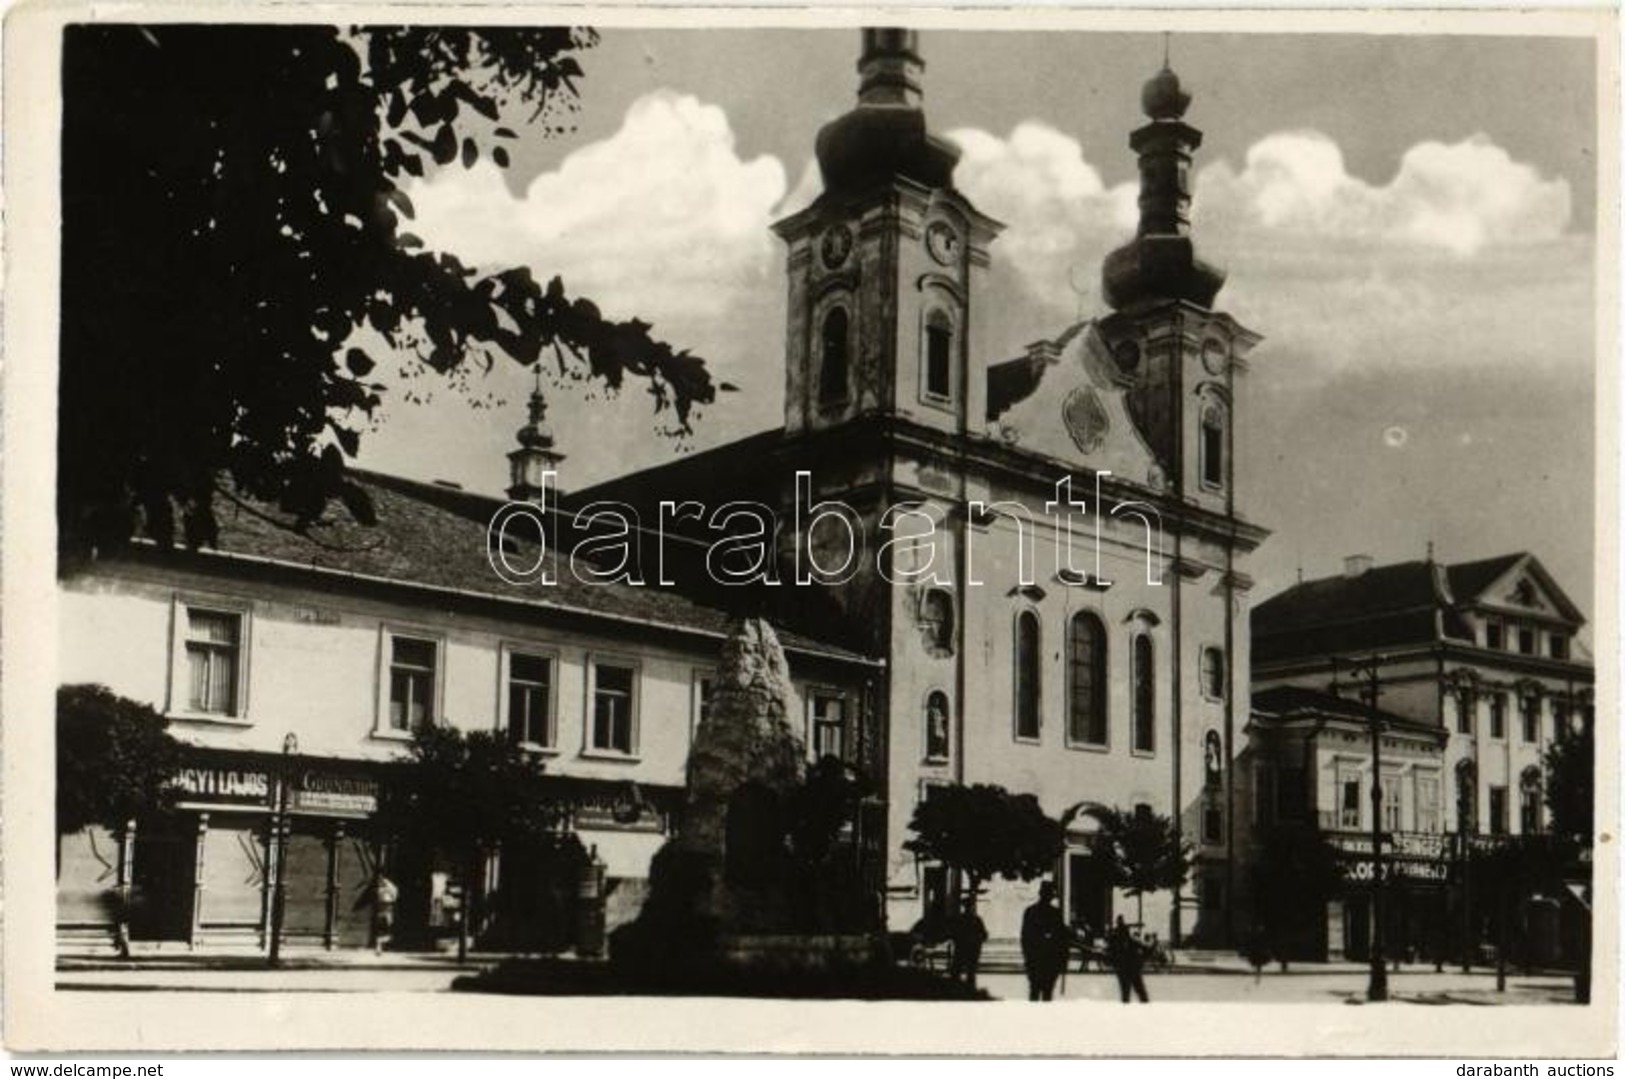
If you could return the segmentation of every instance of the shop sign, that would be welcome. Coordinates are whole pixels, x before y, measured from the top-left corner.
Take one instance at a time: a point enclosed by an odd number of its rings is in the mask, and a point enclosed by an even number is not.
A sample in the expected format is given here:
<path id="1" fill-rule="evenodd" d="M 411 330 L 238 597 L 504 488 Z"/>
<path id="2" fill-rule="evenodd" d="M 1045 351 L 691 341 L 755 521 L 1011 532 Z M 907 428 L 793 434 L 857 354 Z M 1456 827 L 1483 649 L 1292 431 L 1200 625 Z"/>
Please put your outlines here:
<path id="1" fill-rule="evenodd" d="M 1450 878 L 1448 862 L 1396 860 L 1383 862 L 1382 880 L 1404 880 L 1433 883 L 1447 883 Z M 1359 859 L 1346 862 L 1342 865 L 1344 879 L 1355 882 L 1370 883 L 1375 877 L 1375 865 L 1371 859 Z"/>
<path id="2" fill-rule="evenodd" d="M 1450 837 L 1439 833 L 1399 832 L 1384 834 L 1384 850 L 1391 855 L 1407 858 L 1433 859 L 1444 859 L 1450 855 Z M 1333 833 L 1326 836 L 1329 843 L 1340 853 L 1369 856 L 1372 850 L 1371 836 L 1348 833 Z"/>
<path id="3" fill-rule="evenodd" d="M 200 800 L 218 804 L 239 804 L 264 806 L 268 804 L 271 787 L 269 775 L 264 771 L 220 768 L 191 767 L 181 769 L 174 778 L 173 785 L 180 793 L 183 800 Z"/>
<path id="4" fill-rule="evenodd" d="M 620 830 L 659 833 L 663 831 L 663 816 L 659 809 L 648 801 L 636 783 L 629 783 L 616 789 L 599 791 L 583 795 L 575 805 L 573 813 L 575 828 Z"/>
<path id="5" fill-rule="evenodd" d="M 292 794 L 292 809 L 296 812 L 316 812 L 328 814 L 366 816 L 376 813 L 378 805 L 378 785 L 374 780 L 361 776 L 337 774 L 308 770 L 297 776 Z"/>

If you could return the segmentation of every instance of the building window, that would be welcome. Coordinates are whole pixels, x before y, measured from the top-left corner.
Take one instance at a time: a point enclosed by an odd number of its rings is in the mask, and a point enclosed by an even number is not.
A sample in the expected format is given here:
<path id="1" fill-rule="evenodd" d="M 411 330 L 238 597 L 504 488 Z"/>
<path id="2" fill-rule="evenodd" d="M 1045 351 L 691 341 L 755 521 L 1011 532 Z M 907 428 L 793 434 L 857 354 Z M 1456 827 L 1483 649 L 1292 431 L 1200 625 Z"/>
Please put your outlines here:
<path id="1" fill-rule="evenodd" d="M 693 677 L 693 687 L 691 725 L 690 732 L 691 736 L 710 718 L 715 682 L 715 673 L 710 671 L 696 671 Z"/>
<path id="2" fill-rule="evenodd" d="M 1105 746 L 1108 742 L 1106 683 L 1106 633 L 1102 621 L 1093 612 L 1079 612 L 1071 618 L 1069 642 L 1069 704 L 1068 738 L 1073 744 Z"/>
<path id="3" fill-rule="evenodd" d="M 1225 678 L 1224 651 L 1216 646 L 1210 646 L 1203 649 L 1201 655 L 1201 685 L 1204 696 L 1214 700 L 1222 700 L 1224 694 Z"/>
<path id="4" fill-rule="evenodd" d="M 1538 768 L 1530 767 L 1523 772 L 1520 781 L 1520 833 L 1527 835 L 1541 832 L 1540 809 L 1542 800 L 1541 793 L 1541 776 Z"/>
<path id="5" fill-rule="evenodd" d="M 1551 658 L 1565 660 L 1569 659 L 1569 640 L 1567 635 L 1555 632 L 1550 635 L 1549 644 L 1549 653 Z"/>
<path id="6" fill-rule="evenodd" d="M 1385 832 L 1395 832 L 1403 830 L 1403 817 L 1402 776 L 1384 776 L 1381 781 L 1382 797 L 1382 827 Z"/>
<path id="7" fill-rule="evenodd" d="M 240 614 L 195 608 L 186 608 L 187 627 L 185 646 L 188 683 L 188 710 L 198 713 L 229 716 L 237 715 L 242 618 Z"/>
<path id="8" fill-rule="evenodd" d="M 1533 655 L 1536 649 L 1536 631 L 1532 626 L 1525 624 L 1519 624 L 1517 628 L 1517 649 L 1520 654 Z"/>
<path id="9" fill-rule="evenodd" d="M 1498 693 L 1491 696 L 1490 701 L 1490 736 L 1494 739 L 1504 739 L 1506 735 L 1506 695 Z"/>
<path id="10" fill-rule="evenodd" d="M 1415 780 L 1416 790 L 1416 829 L 1421 832 L 1436 833 L 1442 831 L 1442 823 L 1440 819 L 1440 783 L 1437 776 L 1417 775 Z"/>
<path id="11" fill-rule="evenodd" d="M 1561 737 L 1569 728 L 1571 724 L 1571 711 L 1568 702 L 1554 699 L 1552 706 L 1554 737 Z"/>
<path id="12" fill-rule="evenodd" d="M 1504 626 L 1502 620 L 1498 618 L 1491 618 L 1487 620 L 1485 629 L 1486 635 L 1486 648 L 1500 650 L 1505 647 L 1504 634 Z"/>
<path id="13" fill-rule="evenodd" d="M 827 405 L 845 400 L 848 395 L 849 357 L 849 320 L 845 308 L 837 307 L 828 312 L 823 321 L 821 337 L 821 358 L 818 389 L 820 402 Z"/>
<path id="14" fill-rule="evenodd" d="M 1016 709 L 1016 739 L 1036 741 L 1040 738 L 1040 630 L 1037 615 L 1030 611 L 1023 611 L 1017 616 L 1015 657 Z"/>
<path id="15" fill-rule="evenodd" d="M 553 706 L 554 663 L 550 656 L 515 651 L 508 654 L 507 713 L 507 729 L 510 739 L 523 745 L 551 748 L 555 745 L 554 711 Z"/>
<path id="16" fill-rule="evenodd" d="M 1154 656 L 1151 638 L 1142 632 L 1134 637 L 1131 654 L 1131 675 L 1133 710 L 1132 725 L 1132 750 L 1141 753 L 1152 753 L 1155 749 L 1155 695 Z"/>
<path id="17" fill-rule="evenodd" d="M 434 715 L 439 646 L 435 640 L 392 635 L 389 639 L 390 654 L 387 726 L 390 731 L 408 733 L 434 721 Z"/>
<path id="18" fill-rule="evenodd" d="M 952 354 L 953 332 L 947 316 L 940 311 L 933 310 L 928 317 L 925 330 L 926 359 L 925 366 L 925 392 L 928 397 L 944 400 L 950 399 L 952 395 Z"/>
<path id="19" fill-rule="evenodd" d="M 950 725 L 951 721 L 951 707 L 947 693 L 940 691 L 934 691 L 927 696 L 925 715 L 925 756 L 928 761 L 939 763 L 947 761 L 951 753 Z"/>
<path id="20" fill-rule="evenodd" d="M 1508 804 L 1506 787 L 1491 785 L 1488 790 L 1488 810 L 1490 834 L 1495 835 L 1506 835 L 1508 830 Z"/>
<path id="21" fill-rule="evenodd" d="M 1222 407 L 1216 404 L 1209 404 L 1202 410 L 1201 419 L 1200 465 L 1202 485 L 1209 487 L 1222 487 L 1224 483 L 1224 463 L 1225 419 Z"/>
<path id="22" fill-rule="evenodd" d="M 1540 710 L 1540 698 L 1532 694 L 1520 698 L 1521 733 L 1523 742 L 1532 744 L 1539 742 Z"/>
<path id="23" fill-rule="evenodd" d="M 1456 729 L 1459 734 L 1473 734 L 1473 721 L 1474 699 L 1471 693 L 1463 691 L 1455 694 L 1456 720 Z"/>
<path id="24" fill-rule="evenodd" d="M 1361 782 L 1356 776 L 1342 779 L 1338 827 L 1346 830 L 1358 830 L 1361 825 Z"/>
<path id="25" fill-rule="evenodd" d="M 594 752 L 633 756 L 636 751 L 636 668 L 627 664 L 608 662 L 594 662 L 591 666 L 592 674 L 590 739 L 587 747 Z"/>
<path id="26" fill-rule="evenodd" d="M 814 693 L 811 700 L 811 742 L 815 760 L 830 757 L 842 760 L 846 759 L 846 702 L 843 696 L 825 693 Z"/>

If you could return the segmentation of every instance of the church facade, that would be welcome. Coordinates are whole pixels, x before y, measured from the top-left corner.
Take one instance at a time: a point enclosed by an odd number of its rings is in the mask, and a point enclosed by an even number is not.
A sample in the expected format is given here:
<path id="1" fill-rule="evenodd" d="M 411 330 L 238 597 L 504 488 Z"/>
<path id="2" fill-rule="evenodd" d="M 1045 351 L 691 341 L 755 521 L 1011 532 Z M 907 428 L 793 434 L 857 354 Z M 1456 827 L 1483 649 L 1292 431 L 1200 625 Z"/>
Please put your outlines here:
<path id="1" fill-rule="evenodd" d="M 986 281 L 996 273 L 999 224 L 953 185 L 957 149 L 928 130 L 922 102 L 923 63 L 913 31 L 864 30 L 857 105 L 817 133 L 823 194 L 774 228 L 788 249 L 784 427 L 577 493 L 567 504 L 609 501 L 636 506 L 644 521 L 685 502 L 749 501 L 780 522 L 779 567 L 759 601 L 881 661 L 874 737 L 848 739 L 884 792 L 887 912 L 894 930 L 950 903 L 950 875 L 905 850 L 913 810 L 940 783 L 992 783 L 1037 797 L 1046 813 L 1072 821 L 1067 852 L 1056 872 L 1064 911 L 1100 930 L 1118 913 L 1171 940 L 1229 940 L 1235 830 L 1230 761 L 1249 712 L 1246 555 L 1266 537 L 1236 506 L 1234 432 L 1244 408 L 1248 353 L 1260 338 L 1213 306 L 1224 275 L 1196 256 L 1189 221 L 1189 166 L 1202 134 L 1182 120 L 1191 99 L 1166 67 L 1143 88 L 1146 123 L 1129 138 L 1141 166 L 1139 231 L 1102 268 L 1109 310 L 1040 338 L 1017 357 L 998 356 L 988 332 Z M 1086 846 L 1101 806 L 1172 817 L 1198 853 L 1192 884 L 1132 901 L 1109 888 Z M 1013 937 L 1037 884 L 992 883 L 981 910 L 993 937 Z"/>

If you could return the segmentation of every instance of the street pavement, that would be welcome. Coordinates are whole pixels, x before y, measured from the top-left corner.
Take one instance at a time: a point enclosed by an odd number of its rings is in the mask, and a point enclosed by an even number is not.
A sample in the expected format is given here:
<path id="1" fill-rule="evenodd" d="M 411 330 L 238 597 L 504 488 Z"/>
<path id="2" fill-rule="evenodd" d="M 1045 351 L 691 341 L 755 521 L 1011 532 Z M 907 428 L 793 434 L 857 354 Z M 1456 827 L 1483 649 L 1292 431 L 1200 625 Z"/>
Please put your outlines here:
<path id="1" fill-rule="evenodd" d="M 58 965 L 56 988 L 71 991 L 194 991 L 243 993 L 300 992 L 340 993 L 374 991 L 424 993 L 449 991 L 454 978 L 492 966 L 499 958 L 482 956 L 461 965 L 445 954 L 287 953 L 282 969 L 268 970 L 259 956 L 188 955 L 120 960 L 98 956 L 63 957 Z M 1273 968 L 1258 976 L 1243 969 L 1189 969 L 1145 976 L 1151 1001 L 1267 1003 L 1365 1004 L 1366 974 L 1357 965 L 1295 964 L 1288 973 Z M 1435 971 L 1419 968 L 1390 974 L 1391 1001 L 1408 1005 L 1572 1004 L 1572 981 L 1561 976 L 1508 974 L 1506 992 L 1497 992 L 1494 972 Z M 1057 988 L 1057 1001 L 1118 1001 L 1117 981 L 1110 973 L 1071 971 Z M 1021 973 L 1003 969 L 982 972 L 978 984 L 997 999 L 1025 1000 L 1028 992 Z"/>

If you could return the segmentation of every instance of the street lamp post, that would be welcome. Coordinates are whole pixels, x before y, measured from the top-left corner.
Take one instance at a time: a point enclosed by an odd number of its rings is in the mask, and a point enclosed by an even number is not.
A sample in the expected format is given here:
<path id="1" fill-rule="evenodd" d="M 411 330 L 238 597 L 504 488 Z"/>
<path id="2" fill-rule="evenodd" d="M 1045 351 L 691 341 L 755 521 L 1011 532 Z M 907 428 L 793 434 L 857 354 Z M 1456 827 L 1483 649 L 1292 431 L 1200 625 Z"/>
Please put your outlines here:
<path id="1" fill-rule="evenodd" d="M 283 757 L 276 786 L 276 799 L 273 832 L 275 847 L 272 865 L 273 878 L 270 935 L 267 960 L 268 966 L 275 968 L 280 965 L 280 950 L 285 908 L 285 866 L 289 833 L 289 788 L 291 780 L 291 760 L 298 750 L 297 736 L 290 732 L 283 741 Z"/>
<path id="2" fill-rule="evenodd" d="M 1368 1000 L 1375 1002 L 1388 1000 L 1386 960 L 1384 952 L 1384 929 L 1385 915 L 1384 892 L 1385 864 L 1382 827 L 1381 722 L 1378 708 L 1380 670 L 1384 656 L 1373 655 L 1365 659 L 1348 661 L 1349 674 L 1357 680 L 1365 677 L 1365 694 L 1373 755 L 1371 795 L 1372 814 L 1371 831 L 1372 863 L 1371 902 L 1373 919 L 1369 957 Z M 1334 685 L 1336 672 L 1334 663 Z"/>

